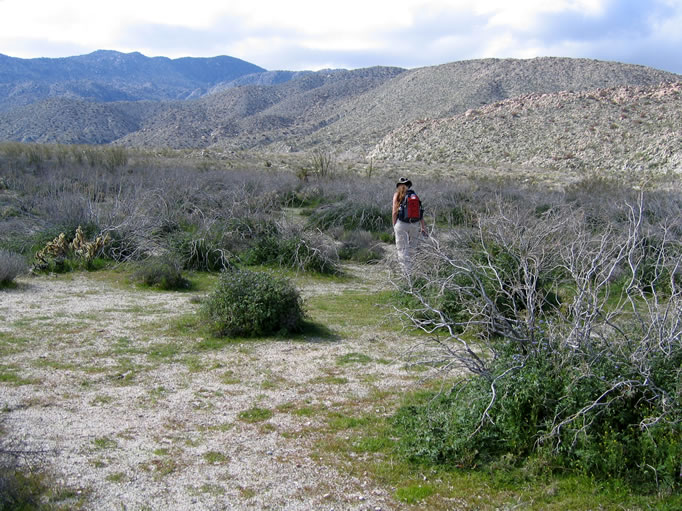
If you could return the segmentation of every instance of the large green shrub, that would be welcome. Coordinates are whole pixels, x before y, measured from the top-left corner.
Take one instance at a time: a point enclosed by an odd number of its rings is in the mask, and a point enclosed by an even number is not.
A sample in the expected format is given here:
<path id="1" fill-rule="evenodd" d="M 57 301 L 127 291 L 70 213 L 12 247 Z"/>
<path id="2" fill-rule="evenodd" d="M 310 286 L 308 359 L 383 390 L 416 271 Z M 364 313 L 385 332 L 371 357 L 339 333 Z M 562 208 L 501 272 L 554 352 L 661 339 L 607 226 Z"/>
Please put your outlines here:
<path id="1" fill-rule="evenodd" d="M 207 299 L 203 305 L 202 314 L 209 324 L 212 331 L 219 336 L 255 336 L 296 332 L 301 329 L 304 318 L 304 312 L 302 300 L 297 290 L 288 280 L 276 277 L 270 274 L 240 269 L 222 273 L 217 288 Z"/>
<path id="2" fill-rule="evenodd" d="M 519 465 L 540 452 L 558 470 L 571 470 L 602 479 L 618 478 L 639 487 L 673 490 L 680 488 L 679 474 L 682 445 L 680 417 L 671 417 L 646 428 L 640 427 L 647 419 L 661 414 L 653 395 L 644 389 L 627 386 L 613 390 L 609 378 L 624 368 L 605 360 L 595 375 L 586 378 L 581 372 L 589 361 L 575 361 L 577 365 L 568 367 L 558 364 L 559 359 L 548 352 L 546 357 L 533 357 L 523 360 L 517 353 L 515 362 L 503 358 L 496 363 L 490 377 L 476 376 L 463 387 L 446 394 L 421 396 L 419 401 L 402 406 L 392 420 L 402 454 L 413 462 L 464 467 L 480 466 L 503 457 Z M 673 395 L 680 390 L 674 372 L 679 372 L 682 356 L 678 355 L 662 363 L 653 385 L 661 385 Z M 590 410 L 583 410 L 587 403 L 599 403 Z M 516 369 L 503 375 L 514 362 Z M 635 375 L 622 374 L 623 381 Z M 607 393 L 608 401 L 598 399 Z M 572 416 L 581 418 L 577 421 L 570 420 Z"/>

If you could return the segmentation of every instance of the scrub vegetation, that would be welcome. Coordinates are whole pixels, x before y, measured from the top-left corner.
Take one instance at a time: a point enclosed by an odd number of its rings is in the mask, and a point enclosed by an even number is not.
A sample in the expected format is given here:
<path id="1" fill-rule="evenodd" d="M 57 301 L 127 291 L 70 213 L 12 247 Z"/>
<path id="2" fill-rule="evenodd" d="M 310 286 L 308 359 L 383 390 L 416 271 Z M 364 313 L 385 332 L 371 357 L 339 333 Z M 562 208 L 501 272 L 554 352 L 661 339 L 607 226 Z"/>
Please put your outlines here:
<path id="1" fill-rule="evenodd" d="M 396 176 L 343 170 L 331 156 L 316 152 L 308 162 L 274 164 L 209 162 L 184 152 L 158 153 L 102 148 L 100 157 L 86 156 L 97 148 L 5 144 L 0 146 L 0 273 L 4 296 L 18 297 L 39 285 L 93 282 L 147 302 L 108 303 L 107 308 L 40 316 L 40 303 L 0 329 L 4 389 L 14 393 L 64 372 L 83 383 L 67 395 L 82 393 L 91 408 L 158 412 L 187 393 L 186 414 L 168 420 L 140 467 L 153 486 L 193 467 L 190 450 L 202 447 L 196 458 L 218 470 L 232 470 L 243 457 L 229 445 L 213 443 L 212 435 L 278 440 L 300 449 L 301 459 L 265 446 L 266 456 L 306 471 L 307 463 L 370 479 L 386 510 L 407 505 L 471 509 L 621 509 L 674 509 L 680 506 L 682 440 L 682 194 L 650 182 L 636 184 L 615 177 L 587 175 L 551 189 L 482 176 L 413 178 L 426 207 L 430 239 L 423 244 L 409 280 L 395 270 L 389 207 Z M 25 500 L 62 505 L 67 490 L 54 491 L 52 480 L 33 477 L 5 442 L 0 444 L 1 484 L 30 490 Z M 82 447 L 103 471 L 102 484 L 120 484 L 127 467 L 118 463 L 132 432 L 95 433 Z M 235 489 L 219 477 L 199 483 L 220 491 L 198 492 L 201 498 L 220 499 Z M 237 481 L 240 499 L 256 499 L 260 492 Z M 317 507 L 333 490 L 309 487 Z M 1 412 L 10 418 L 32 403 L 14 404 Z M 82 491 L 66 500 L 76 507 L 89 497 Z M 319 172 L 296 175 L 296 167 L 320 168 Z M 99 290 L 79 290 L 85 303 Z M 130 401 L 117 395 L 142 387 Z M 13 438 L 8 425 L 0 438 Z M 34 278 L 21 276 L 30 267 Z"/>

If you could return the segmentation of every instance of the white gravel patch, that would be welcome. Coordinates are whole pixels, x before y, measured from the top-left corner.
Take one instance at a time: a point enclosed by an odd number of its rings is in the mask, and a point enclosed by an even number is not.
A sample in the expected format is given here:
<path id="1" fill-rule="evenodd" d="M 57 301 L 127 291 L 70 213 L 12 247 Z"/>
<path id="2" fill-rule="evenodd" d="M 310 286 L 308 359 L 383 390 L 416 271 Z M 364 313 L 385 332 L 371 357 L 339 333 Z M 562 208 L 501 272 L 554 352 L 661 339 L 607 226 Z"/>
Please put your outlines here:
<path id="1" fill-rule="evenodd" d="M 176 315 L 197 309 L 191 294 L 144 291 L 114 285 L 81 273 L 56 277 L 42 276 L 19 279 L 18 289 L 0 290 L 0 365 L 29 382 L 24 384 L 0 383 L 3 426 L 7 438 L 23 442 L 28 447 L 49 450 L 44 460 L 59 482 L 82 491 L 86 509 L 109 510 L 133 509 L 212 510 L 218 509 L 345 510 L 399 509 L 391 488 L 383 488 L 356 470 L 347 473 L 342 462 L 321 461 L 314 453 L 328 412 L 372 407 L 371 392 L 389 389 L 400 393 L 415 381 L 395 356 L 407 346 L 401 336 L 378 332 L 360 333 L 355 338 L 309 341 L 272 340 L 230 344 L 219 350 L 195 350 L 192 345 L 201 340 L 198 336 L 174 337 L 171 326 Z M 274 412 L 270 419 L 251 423 L 240 419 L 238 414 L 255 406 Z M 304 297 L 353 289 L 350 282 L 302 291 Z M 337 357 L 356 351 L 372 358 L 370 363 L 337 365 Z M 157 346 L 176 346 L 177 354 L 154 358 L 148 353 Z M 308 415 L 291 413 L 289 409 L 306 406 L 322 411 Z M 376 278 L 371 284 L 356 284 L 356 289 L 375 290 L 382 286 Z"/>

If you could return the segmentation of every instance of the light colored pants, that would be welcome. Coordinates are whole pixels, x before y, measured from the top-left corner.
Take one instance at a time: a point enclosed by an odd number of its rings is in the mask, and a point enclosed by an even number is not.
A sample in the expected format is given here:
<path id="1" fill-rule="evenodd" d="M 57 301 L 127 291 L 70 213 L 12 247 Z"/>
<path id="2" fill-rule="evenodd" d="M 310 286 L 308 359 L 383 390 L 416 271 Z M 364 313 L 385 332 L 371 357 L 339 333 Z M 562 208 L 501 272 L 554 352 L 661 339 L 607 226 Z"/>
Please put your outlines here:
<path id="1" fill-rule="evenodd" d="M 398 260 L 404 272 L 408 274 L 411 270 L 412 259 L 414 258 L 418 243 L 421 227 L 419 222 L 411 223 L 398 220 L 394 225 L 394 229 Z"/>

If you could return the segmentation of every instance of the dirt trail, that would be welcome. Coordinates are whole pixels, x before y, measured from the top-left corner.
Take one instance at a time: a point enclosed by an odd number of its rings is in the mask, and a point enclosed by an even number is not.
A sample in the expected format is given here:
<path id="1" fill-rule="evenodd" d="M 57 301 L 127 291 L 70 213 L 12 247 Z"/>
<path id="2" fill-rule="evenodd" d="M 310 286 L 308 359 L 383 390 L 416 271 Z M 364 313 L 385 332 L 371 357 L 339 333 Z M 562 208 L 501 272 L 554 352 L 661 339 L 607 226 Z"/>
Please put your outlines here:
<path id="1" fill-rule="evenodd" d="M 346 333 L 335 324 L 325 325 L 338 335 L 320 339 L 255 341 L 231 344 L 218 349 L 200 349 L 201 338 L 192 332 L 177 331 L 176 317 L 198 309 L 193 293 L 171 293 L 139 290 L 81 273 L 56 277 L 42 276 L 19 279 L 19 288 L 0 292 L 0 368 L 7 377 L 0 383 L 3 426 L 7 436 L 28 446 L 53 451 L 45 460 L 60 482 L 81 492 L 84 509 L 110 510 L 181 509 L 383 510 L 398 509 L 392 489 L 378 487 L 358 470 L 346 470 L 344 463 L 319 454 L 317 443 L 323 441 L 330 414 L 353 415 L 376 407 L 373 396 L 384 391 L 399 393 L 414 382 L 414 377 L 395 356 L 404 348 L 401 336 L 380 330 Z M 362 268 L 350 268 L 364 278 L 337 283 L 303 285 L 302 294 L 307 297 L 358 289 L 368 293 L 386 286 L 384 273 L 376 268 L 372 277 Z M 359 353 L 368 357 L 363 364 L 338 364 L 340 356 Z M 346 439 L 350 432 L 340 429 L 337 436 Z M 254 416 L 239 415 L 251 410 Z"/>

